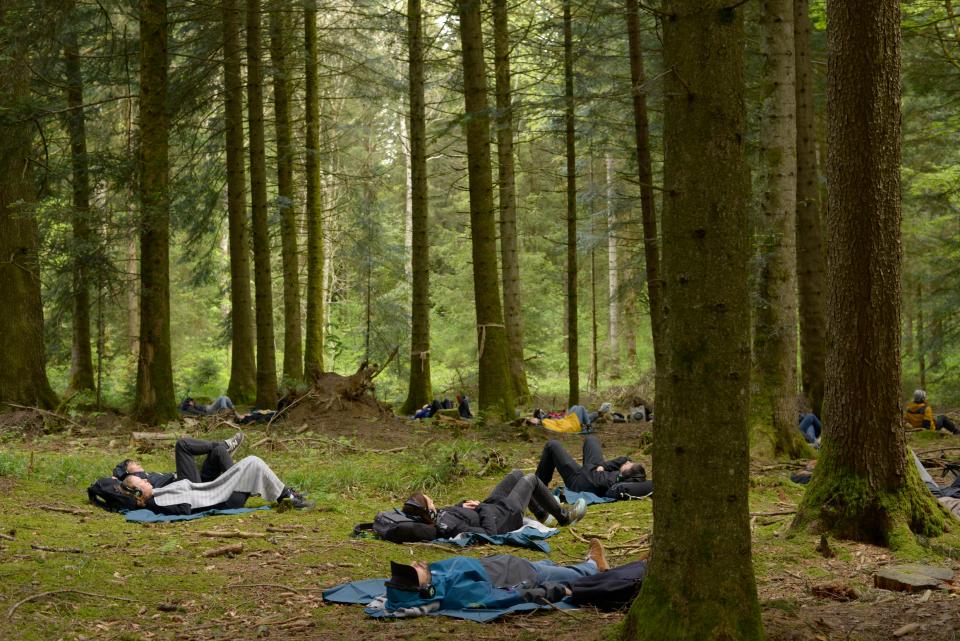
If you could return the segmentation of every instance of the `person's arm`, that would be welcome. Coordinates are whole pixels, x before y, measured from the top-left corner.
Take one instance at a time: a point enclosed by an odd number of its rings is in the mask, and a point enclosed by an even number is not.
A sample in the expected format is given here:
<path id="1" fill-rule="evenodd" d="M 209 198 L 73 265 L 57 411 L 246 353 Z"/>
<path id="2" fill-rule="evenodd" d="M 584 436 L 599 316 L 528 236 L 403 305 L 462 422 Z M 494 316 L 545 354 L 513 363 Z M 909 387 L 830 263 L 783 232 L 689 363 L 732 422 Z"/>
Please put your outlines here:
<path id="1" fill-rule="evenodd" d="M 619 471 L 620 467 L 625 463 L 632 460 L 628 458 L 630 457 L 623 456 L 615 458 L 609 461 L 605 461 L 601 466 L 605 469 L 602 471 Z"/>
<path id="2" fill-rule="evenodd" d="M 924 413 L 923 427 L 935 431 L 937 429 L 935 420 L 933 414 L 931 405 L 927 404 L 925 408 Z"/>
<path id="3" fill-rule="evenodd" d="M 561 600 L 568 595 L 568 585 L 564 583 L 551 582 L 547 582 L 531 588 L 517 590 L 518 595 L 526 602 L 541 603 L 548 602 L 553 603 Z"/>

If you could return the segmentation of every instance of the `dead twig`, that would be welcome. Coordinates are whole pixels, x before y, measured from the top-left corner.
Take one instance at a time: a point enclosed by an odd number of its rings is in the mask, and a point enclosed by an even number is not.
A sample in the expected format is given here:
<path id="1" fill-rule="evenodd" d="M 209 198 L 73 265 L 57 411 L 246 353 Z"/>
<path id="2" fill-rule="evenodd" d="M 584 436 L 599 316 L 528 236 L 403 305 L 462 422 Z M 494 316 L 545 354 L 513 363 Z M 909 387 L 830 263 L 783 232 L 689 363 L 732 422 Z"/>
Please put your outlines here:
<path id="1" fill-rule="evenodd" d="M 11 407 L 20 409 L 36 411 L 37 413 L 59 419 L 65 421 L 78 428 L 82 429 L 84 427 L 68 417 L 51 411 L 42 409 L 37 407 L 20 405 L 18 404 L 7 402 L 5 404 Z"/>
<path id="2" fill-rule="evenodd" d="M 66 508 L 51 506 L 33 506 L 39 509 L 55 512 L 84 516 L 90 515 L 92 513 L 90 511 L 74 508 Z"/>
<path id="3" fill-rule="evenodd" d="M 310 391 L 296 399 L 276 412 L 269 420 L 265 429 L 269 429 L 275 420 L 276 420 L 282 415 L 305 399 L 315 397 L 315 391 Z"/>
<path id="4" fill-rule="evenodd" d="M 0 533 L 0 539 L 2 539 L 10 541 L 16 541 L 15 537 L 9 534 L 4 533 Z"/>
<path id="5" fill-rule="evenodd" d="M 236 530 L 234 531 L 221 532 L 215 531 L 200 531 L 199 534 L 201 537 L 216 538 L 237 538 L 244 539 L 265 538 L 267 537 L 266 533 L 251 532 Z"/>
<path id="6" fill-rule="evenodd" d="M 301 590 L 281 584 L 267 583 L 257 583 L 255 584 L 229 584 L 224 587 L 227 588 L 247 588 L 270 587 L 279 588 L 283 590 L 297 594 L 304 594 Z"/>
<path id="7" fill-rule="evenodd" d="M 48 552 L 71 553 L 79 554 L 83 554 L 87 551 L 77 548 L 64 548 L 52 547 L 35 544 L 31 544 L 31 548 L 35 550 Z"/>
<path id="8" fill-rule="evenodd" d="M 386 361 L 370 375 L 369 380 L 372 382 L 390 363 L 396 356 L 398 352 L 399 346 L 397 344 L 389 355 Z"/>
<path id="9" fill-rule="evenodd" d="M 107 599 L 118 600 L 128 602 L 135 602 L 135 599 L 124 597 L 67 589 L 63 590 L 59 590 L 43 592 L 29 596 L 17 602 L 7 610 L 7 618 L 11 617 L 20 606 L 28 602 L 47 596 L 66 593 L 71 593 Z"/>
<path id="10" fill-rule="evenodd" d="M 788 511 L 759 512 L 751 512 L 750 515 L 752 517 L 763 517 L 782 516 L 796 514 L 797 510 L 790 510 Z"/>

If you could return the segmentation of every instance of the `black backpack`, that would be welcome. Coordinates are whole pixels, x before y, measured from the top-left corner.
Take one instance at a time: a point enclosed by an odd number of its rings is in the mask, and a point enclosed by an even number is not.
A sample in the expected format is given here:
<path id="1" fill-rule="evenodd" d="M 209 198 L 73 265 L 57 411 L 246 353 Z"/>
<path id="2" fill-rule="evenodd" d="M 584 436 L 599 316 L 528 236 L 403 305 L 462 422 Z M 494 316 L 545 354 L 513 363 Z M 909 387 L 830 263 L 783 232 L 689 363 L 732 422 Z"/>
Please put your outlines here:
<path id="1" fill-rule="evenodd" d="M 579 578 L 572 583 L 570 600 L 577 606 L 588 605 L 603 610 L 611 610 L 622 609 L 631 603 L 639 592 L 646 571 L 647 561 L 636 561 L 607 571 Z"/>
<path id="2" fill-rule="evenodd" d="M 621 500 L 644 498 L 652 494 L 653 490 L 653 482 L 648 480 L 636 481 L 624 481 L 617 483 L 610 487 L 606 494 L 607 497 Z"/>
<path id="3" fill-rule="evenodd" d="M 436 530 L 435 526 L 425 523 L 421 519 L 404 514 L 400 509 L 394 508 L 393 510 L 377 513 L 372 523 L 362 523 L 355 526 L 353 532 L 353 536 L 360 536 L 363 531 L 371 530 L 377 538 L 397 543 L 428 541 L 436 539 Z"/>
<path id="4" fill-rule="evenodd" d="M 112 512 L 122 512 L 139 509 L 137 502 L 133 495 L 123 489 L 119 480 L 113 477 L 100 478 L 88 487 L 88 497 L 91 503 Z"/>

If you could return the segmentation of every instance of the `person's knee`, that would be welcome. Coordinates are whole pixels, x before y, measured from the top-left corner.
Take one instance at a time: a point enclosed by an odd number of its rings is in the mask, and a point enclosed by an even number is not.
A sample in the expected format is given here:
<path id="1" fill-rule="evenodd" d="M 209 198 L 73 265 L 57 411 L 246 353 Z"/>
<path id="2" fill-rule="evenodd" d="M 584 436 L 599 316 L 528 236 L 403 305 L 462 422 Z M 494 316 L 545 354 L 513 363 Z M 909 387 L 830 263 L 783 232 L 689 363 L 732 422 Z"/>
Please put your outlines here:
<path id="1" fill-rule="evenodd" d="M 524 475 L 523 471 L 518 469 L 513 469 L 506 477 L 511 478 L 518 480 L 520 480 Z"/>
<path id="2" fill-rule="evenodd" d="M 520 482 L 526 483 L 532 486 L 536 486 L 539 479 L 534 473 L 529 473 L 522 476 Z"/>
<path id="3" fill-rule="evenodd" d="M 549 439 L 546 443 L 544 447 L 544 452 L 551 451 L 556 451 L 559 447 L 559 449 L 563 449 L 562 444 L 558 440 L 554 439 Z"/>
<path id="4" fill-rule="evenodd" d="M 175 443 L 175 451 L 186 451 L 187 447 L 186 439 L 180 437 Z"/>

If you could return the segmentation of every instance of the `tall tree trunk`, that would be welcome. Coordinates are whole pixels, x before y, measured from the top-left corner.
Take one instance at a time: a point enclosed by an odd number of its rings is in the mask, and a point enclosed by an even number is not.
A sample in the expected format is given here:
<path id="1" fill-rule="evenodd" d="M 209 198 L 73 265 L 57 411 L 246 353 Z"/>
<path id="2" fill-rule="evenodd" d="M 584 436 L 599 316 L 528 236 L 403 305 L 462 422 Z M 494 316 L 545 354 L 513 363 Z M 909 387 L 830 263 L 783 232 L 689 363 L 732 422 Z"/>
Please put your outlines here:
<path id="1" fill-rule="evenodd" d="M 246 403 L 254 400 L 256 393 L 256 369 L 252 299 L 250 285 L 250 238 L 246 209 L 246 189 L 243 150 L 244 143 L 243 120 L 243 91 L 241 75 L 242 51 L 240 36 L 241 15 L 238 0 L 223 0 L 224 97 L 227 179 L 227 202 L 229 233 L 231 309 L 231 370 L 227 395 L 236 402 Z"/>
<path id="2" fill-rule="evenodd" d="M 632 640 L 763 639 L 763 633 L 752 565 L 748 499 L 749 487 L 748 417 L 750 370 L 748 265 L 751 256 L 748 226 L 749 175 L 745 157 L 746 123 L 744 107 L 743 8 L 730 8 L 725 0 L 667 0 L 663 5 L 664 67 L 672 71 L 665 75 L 664 136 L 665 150 L 663 235 L 664 318 L 664 360 L 657 366 L 657 416 L 653 461 L 658 471 L 651 560 L 639 595 L 625 619 L 621 638 Z"/>
<path id="3" fill-rule="evenodd" d="M 573 82 L 572 20 L 570 0 L 564 0 L 563 5 L 565 110 L 564 108 L 566 163 L 567 276 L 566 284 L 567 312 L 568 380 L 568 406 L 579 404 L 578 304 L 577 297 L 578 274 L 577 257 L 577 207 L 575 124 L 575 104 Z"/>
<path id="4" fill-rule="evenodd" d="M 912 539 L 907 529 L 930 537 L 943 531 L 943 515 L 908 457 L 900 409 L 901 210 L 900 205 L 900 4 L 887 0 L 866 0 L 854 4 L 828 3 L 828 112 L 830 145 L 827 166 L 829 206 L 827 264 L 827 351 L 823 441 L 818 466 L 801 502 L 794 528 L 813 522 L 818 531 L 829 531 L 841 537 L 896 547 Z"/>
<path id="5" fill-rule="evenodd" d="M 90 230 L 90 189 L 83 104 L 83 83 L 78 42 L 75 30 L 68 28 L 64 35 L 64 56 L 67 85 L 66 91 L 67 103 L 70 110 L 65 118 L 70 140 L 72 180 L 72 230 L 74 247 L 73 288 L 73 337 L 71 351 L 71 369 L 68 390 L 94 390 L 93 366 L 91 348 L 89 279 L 92 272 L 89 268 L 94 251 Z"/>
<path id="6" fill-rule="evenodd" d="M 281 224 L 284 322 L 283 379 L 287 384 L 303 380 L 302 332 L 301 327 L 301 302 L 299 276 L 298 228 L 294 206 L 293 157 L 290 126 L 289 85 L 289 73 L 285 40 L 290 30 L 287 15 L 287 6 L 284 2 L 274 0 L 270 12 L 270 40 L 277 153 L 277 207 Z"/>
<path id="7" fill-rule="evenodd" d="M 276 372 L 270 241 L 268 224 L 264 130 L 263 85 L 261 50 L 261 10 L 260 0 L 247 0 L 246 22 L 247 26 L 247 61 L 250 176 L 252 207 L 252 228 L 254 252 L 254 267 L 257 353 L 256 378 L 257 383 L 256 404 L 263 409 L 273 407 L 277 400 L 277 379 Z"/>
<path id="8" fill-rule="evenodd" d="M 636 150 L 640 188 L 646 276 L 655 362 L 655 366 L 659 366 L 663 345 L 661 325 L 663 316 L 662 289 L 663 285 L 660 270 L 657 224 L 653 186 L 653 178 L 646 99 L 645 76 L 639 24 L 637 0 L 625 0 L 630 64 Z"/>
<path id="9" fill-rule="evenodd" d="M 614 180 L 614 158 L 609 151 L 606 155 L 606 193 L 607 215 L 608 249 L 608 311 L 609 371 L 612 379 L 620 378 L 620 355 L 621 351 L 619 329 L 619 275 L 618 252 L 618 227 Z"/>
<path id="10" fill-rule="evenodd" d="M 923 304 L 924 306 L 923 289 L 922 282 L 918 278 L 916 289 L 916 335 L 919 385 L 921 389 L 926 389 L 926 368 L 927 339 L 925 330 Z"/>
<path id="11" fill-rule="evenodd" d="M 318 78 L 317 12 L 315 0 L 304 0 L 306 75 L 306 168 L 307 274 L 307 300 L 304 363 L 305 378 L 309 381 L 315 380 L 324 369 L 323 351 L 324 339 L 324 303 L 323 280 L 324 252 L 323 201 L 323 186 L 320 168 L 320 108 Z"/>
<path id="12" fill-rule="evenodd" d="M 412 231 L 412 305 L 410 370 L 408 392 L 402 409 L 403 413 L 410 415 L 432 399 L 429 350 L 430 346 L 429 249 L 429 234 L 428 189 L 426 155 L 426 118 L 425 114 L 422 15 L 421 0 L 408 0 L 407 13 L 409 60 L 409 135 L 411 183 L 410 187 L 412 211 L 411 227 Z"/>
<path id="13" fill-rule="evenodd" d="M 173 385 L 170 331 L 169 240 L 169 117 L 166 110 L 167 90 L 167 0 L 140 0 L 140 99 L 139 118 L 140 140 L 140 190 L 141 212 L 140 235 L 140 310 L 140 332 L 138 370 L 134 413 L 138 421 L 150 424 L 160 423 L 176 417 L 176 404 Z"/>
<path id="14" fill-rule="evenodd" d="M 127 263 L 128 267 L 126 289 L 127 332 L 128 350 L 131 355 L 139 354 L 139 339 L 140 325 L 139 302 L 139 292 L 140 280 L 139 276 L 138 239 L 136 235 L 131 235 L 127 244 Z"/>
<path id="15" fill-rule="evenodd" d="M 824 257 L 822 243 L 818 163 L 811 45 L 812 29 L 809 13 L 809 0 L 794 0 L 794 35 L 796 66 L 796 121 L 797 127 L 796 234 L 801 356 L 803 390 L 815 414 L 822 417 L 826 350 L 826 316 L 823 294 Z"/>
<path id="16" fill-rule="evenodd" d="M 799 459 L 810 452 L 797 426 L 797 395 L 796 364 L 797 360 L 796 197 L 796 105 L 793 14 L 792 0 L 765 0 L 761 5 L 764 62 L 761 89 L 763 108 L 760 127 L 760 208 L 758 235 L 759 293 L 754 333 L 754 353 L 758 379 L 754 385 L 752 419 L 756 431 L 769 437 L 775 455 Z"/>
<path id="17" fill-rule="evenodd" d="M 403 150 L 405 177 L 404 202 L 403 234 L 404 244 L 404 272 L 408 279 L 412 278 L 413 214 L 412 165 L 410 147 L 410 138 L 407 115 L 401 105 L 401 116 L 399 120 L 399 132 L 400 144 Z"/>
<path id="18" fill-rule="evenodd" d="M 506 335 L 503 322 L 497 265 L 496 232 L 490 149 L 490 122 L 487 98 L 486 73 L 484 60 L 480 0 L 459 0 L 461 49 L 464 75 L 465 123 L 467 142 L 474 291 L 477 320 L 479 375 L 479 407 L 482 412 L 503 418 L 514 417 L 515 399 L 508 372 Z"/>
<path id="19" fill-rule="evenodd" d="M 27 52 L 32 43 L 25 25 L 28 19 L 16 3 L 0 3 L 0 49 L 5 53 L 0 59 L 0 111 L 8 115 L 0 120 L 0 258 L 0 281 L 3 285 L 4 304 L 0 306 L 0 352 L 3 356 L 3 365 L 0 369 L 0 401 L 46 408 L 56 406 L 57 399 L 48 382 L 45 370 L 43 323 L 38 255 L 38 232 L 34 208 L 36 194 L 31 161 L 34 125 L 25 109 L 29 109 L 31 72 Z"/>
<path id="20" fill-rule="evenodd" d="M 496 119 L 500 223 L 500 239 L 503 289 L 503 307 L 507 339 L 510 376 L 518 401 L 523 403 L 530 394 L 524 367 L 522 317 L 517 231 L 517 215 L 515 169 L 513 150 L 513 119 L 510 64 L 509 56 L 510 50 L 507 0 L 494 0 L 493 5 L 497 119 Z"/>

